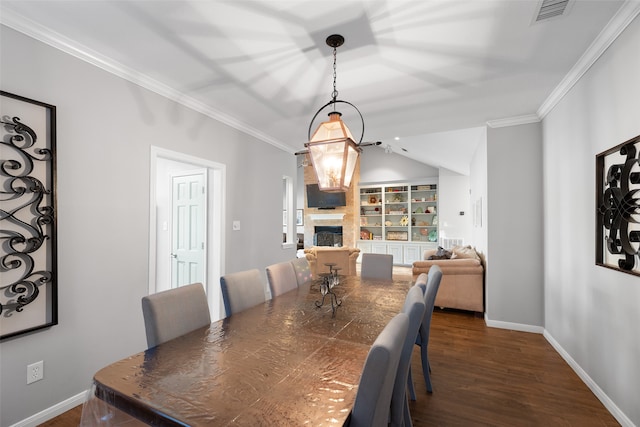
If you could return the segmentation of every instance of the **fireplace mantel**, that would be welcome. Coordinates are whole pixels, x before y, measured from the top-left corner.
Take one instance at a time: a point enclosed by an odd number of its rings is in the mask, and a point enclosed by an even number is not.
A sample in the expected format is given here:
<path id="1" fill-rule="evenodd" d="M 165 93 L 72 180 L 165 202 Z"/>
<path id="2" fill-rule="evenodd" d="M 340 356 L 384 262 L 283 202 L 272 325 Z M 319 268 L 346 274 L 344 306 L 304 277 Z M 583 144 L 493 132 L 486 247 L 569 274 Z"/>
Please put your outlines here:
<path id="1" fill-rule="evenodd" d="M 309 218 L 315 221 L 331 221 L 338 220 L 342 221 L 344 217 L 345 213 L 334 213 L 332 214 L 309 214 Z"/>

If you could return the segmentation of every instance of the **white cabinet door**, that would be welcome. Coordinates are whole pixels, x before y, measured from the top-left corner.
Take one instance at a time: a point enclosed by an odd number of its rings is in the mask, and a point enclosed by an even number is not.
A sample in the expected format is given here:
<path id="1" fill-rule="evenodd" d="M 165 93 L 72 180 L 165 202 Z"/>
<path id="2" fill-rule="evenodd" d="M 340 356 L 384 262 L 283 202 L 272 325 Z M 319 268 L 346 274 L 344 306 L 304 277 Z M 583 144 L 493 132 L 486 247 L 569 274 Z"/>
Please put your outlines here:
<path id="1" fill-rule="evenodd" d="M 371 246 L 371 253 L 386 254 L 387 252 L 387 244 L 385 243 L 382 242 L 378 243 L 372 243 Z"/>
<path id="2" fill-rule="evenodd" d="M 435 243 L 429 243 L 421 244 L 420 247 L 420 257 L 422 260 L 424 253 L 424 251 L 428 250 L 437 249 L 438 245 L 434 242 Z"/>
<path id="3" fill-rule="evenodd" d="M 359 263 L 361 262 L 362 254 L 365 253 L 371 253 L 371 242 L 360 241 L 356 243 L 356 245 L 360 250 L 360 252 L 357 261 Z"/>
<path id="4" fill-rule="evenodd" d="M 404 264 L 411 265 L 416 261 L 420 260 L 422 257 L 422 252 L 420 248 L 420 245 L 416 244 L 404 244 L 404 251 L 403 256 Z"/>
<path id="5" fill-rule="evenodd" d="M 403 244 L 394 243 L 391 243 L 387 244 L 387 253 L 393 255 L 394 264 L 403 264 Z"/>

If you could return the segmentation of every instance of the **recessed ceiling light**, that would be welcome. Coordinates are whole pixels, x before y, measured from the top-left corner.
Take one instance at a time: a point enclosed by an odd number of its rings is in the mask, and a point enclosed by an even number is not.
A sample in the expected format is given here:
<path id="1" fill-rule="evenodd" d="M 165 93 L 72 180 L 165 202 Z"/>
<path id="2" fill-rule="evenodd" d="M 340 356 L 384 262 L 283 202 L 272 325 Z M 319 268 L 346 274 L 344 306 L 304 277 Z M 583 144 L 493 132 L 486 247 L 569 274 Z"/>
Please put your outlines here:
<path id="1" fill-rule="evenodd" d="M 400 141 L 400 137 L 396 136 L 395 138 L 394 136 L 394 140 L 398 141 L 399 139 Z"/>

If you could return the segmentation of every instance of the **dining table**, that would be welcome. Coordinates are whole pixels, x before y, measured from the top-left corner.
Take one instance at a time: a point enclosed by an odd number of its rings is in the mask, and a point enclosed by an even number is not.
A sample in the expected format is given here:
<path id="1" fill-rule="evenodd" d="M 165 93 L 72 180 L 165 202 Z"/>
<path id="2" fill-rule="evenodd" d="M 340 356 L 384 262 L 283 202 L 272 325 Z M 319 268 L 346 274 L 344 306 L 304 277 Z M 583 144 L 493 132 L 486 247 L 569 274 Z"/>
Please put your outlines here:
<path id="1" fill-rule="evenodd" d="M 317 306 L 322 299 L 321 280 L 313 281 L 258 305 L 214 322 L 209 325 L 111 364 L 99 370 L 93 377 L 93 399 L 102 403 L 102 411 L 115 411 L 149 425 L 175 426 L 274 425 L 310 426 L 345 425 L 348 421 L 356 396 L 360 377 L 369 349 L 386 324 L 400 311 L 412 281 L 384 281 L 365 279 L 358 276 L 339 276 L 339 282 L 332 290 L 342 304 L 335 310 L 328 304 Z M 85 419 L 103 419 L 107 414 L 94 414 Z"/>

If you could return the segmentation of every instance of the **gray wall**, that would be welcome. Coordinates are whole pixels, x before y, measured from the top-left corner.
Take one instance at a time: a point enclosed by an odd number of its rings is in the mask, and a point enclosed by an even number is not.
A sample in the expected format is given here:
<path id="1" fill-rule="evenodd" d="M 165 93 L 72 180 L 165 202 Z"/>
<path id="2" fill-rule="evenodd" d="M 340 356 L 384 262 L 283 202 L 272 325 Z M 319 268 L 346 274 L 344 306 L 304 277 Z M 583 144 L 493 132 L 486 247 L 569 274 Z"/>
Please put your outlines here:
<path id="1" fill-rule="evenodd" d="M 488 233 L 486 282 L 486 314 L 488 320 L 541 327 L 544 326 L 543 313 L 543 252 L 542 191 L 542 147 L 540 123 L 492 129 L 488 127 L 487 138 L 487 206 Z"/>
<path id="2" fill-rule="evenodd" d="M 478 214 L 472 209 L 472 215 L 479 215 L 478 219 L 472 222 L 473 226 L 471 232 L 471 237 L 477 251 L 486 259 L 487 255 L 487 242 L 488 238 L 487 219 L 487 142 L 485 136 L 484 140 L 479 144 L 473 156 L 470 168 L 469 182 L 470 186 L 470 202 L 472 206 L 479 208 L 482 213 Z"/>
<path id="3" fill-rule="evenodd" d="M 3 26 L 0 36 L 2 90 L 57 105 L 58 144 L 57 148 L 59 325 L 46 330 L 0 343 L 0 425 L 4 427 L 25 419 L 89 388 L 93 374 L 100 368 L 146 347 L 140 300 L 148 291 L 150 149 L 152 145 L 225 164 L 227 168 L 226 209 L 226 272 L 256 267 L 262 270 L 270 263 L 294 257 L 295 249 L 281 249 L 282 211 L 282 175 L 296 176 L 295 157 L 68 55 Z M 44 359 L 44 380 L 26 386 L 26 365 Z M 241 219 L 242 230 L 231 232 L 231 219 Z"/>
<path id="4" fill-rule="evenodd" d="M 371 183 L 389 182 L 398 181 L 408 182 L 422 179 L 428 177 L 438 177 L 438 169 L 416 161 L 404 156 L 394 153 L 386 154 L 382 146 L 364 147 L 361 157 L 361 167 L 360 182 L 364 184 Z"/>
<path id="5" fill-rule="evenodd" d="M 605 402 L 615 404 L 626 417 L 627 425 L 640 425 L 640 299 L 640 278 L 595 265 L 595 155 L 640 134 L 640 18 L 636 18 L 543 121 L 544 151 L 544 207 L 545 323 L 546 331 L 564 350 L 605 395 Z"/>

